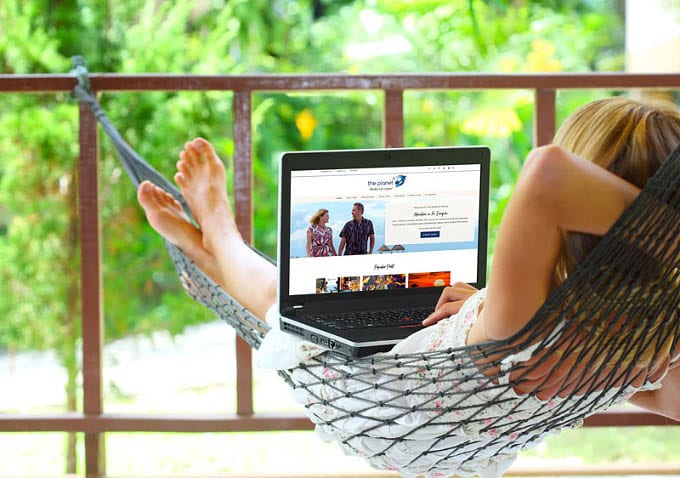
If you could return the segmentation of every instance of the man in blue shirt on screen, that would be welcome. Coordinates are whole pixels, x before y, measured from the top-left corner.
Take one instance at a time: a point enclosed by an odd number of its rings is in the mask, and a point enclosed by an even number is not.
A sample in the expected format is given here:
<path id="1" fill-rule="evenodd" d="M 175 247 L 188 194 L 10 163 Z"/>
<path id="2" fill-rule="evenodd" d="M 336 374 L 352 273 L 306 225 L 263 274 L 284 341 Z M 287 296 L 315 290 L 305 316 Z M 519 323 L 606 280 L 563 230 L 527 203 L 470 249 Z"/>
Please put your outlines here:
<path id="1" fill-rule="evenodd" d="M 341 240 L 339 246 L 338 255 L 353 255 L 372 254 L 375 246 L 375 238 L 373 224 L 369 219 L 363 217 L 364 207 L 362 203 L 357 202 L 353 204 L 351 212 L 353 219 L 347 222 L 342 229 L 340 233 Z M 370 240 L 370 247 L 367 246 Z"/>

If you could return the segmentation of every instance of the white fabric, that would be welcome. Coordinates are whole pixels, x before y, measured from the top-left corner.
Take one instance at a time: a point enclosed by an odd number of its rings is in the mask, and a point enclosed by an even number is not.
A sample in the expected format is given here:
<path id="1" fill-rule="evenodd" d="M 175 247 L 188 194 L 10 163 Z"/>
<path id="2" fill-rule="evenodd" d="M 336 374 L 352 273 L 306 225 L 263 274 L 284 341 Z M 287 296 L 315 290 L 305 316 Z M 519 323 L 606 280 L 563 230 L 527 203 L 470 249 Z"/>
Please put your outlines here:
<path id="1" fill-rule="evenodd" d="M 456 370 L 456 360 L 452 361 L 450 369 L 423 370 L 414 377 L 373 389 L 367 382 L 384 385 L 394 375 L 389 373 L 364 376 L 360 380 L 344 379 L 343 374 L 352 373 L 352 366 L 325 368 L 322 373 L 334 386 L 323 384 L 304 367 L 296 367 L 326 350 L 279 330 L 276 307 L 266 315 L 271 328 L 255 357 L 259 367 L 289 370 L 294 381 L 308 386 L 293 389 L 294 400 L 304 405 L 309 418 L 316 424 L 316 431 L 326 441 L 337 441 L 346 453 L 363 457 L 376 468 L 399 471 L 404 477 L 480 476 L 484 478 L 499 477 L 511 466 L 518 451 L 535 445 L 547 435 L 560 431 L 541 427 L 547 415 L 538 413 L 538 409 L 566 406 L 573 400 L 594 407 L 609 402 L 618 390 L 612 390 L 589 397 L 554 398 L 547 403 L 536 398 L 520 397 L 508 386 L 500 392 L 473 370 Z M 478 309 L 486 294 L 482 289 L 466 301 L 458 314 L 413 334 L 395 346 L 387 355 L 441 350 L 465 345 L 467 333 L 477 317 Z M 460 396 L 448 394 L 439 395 L 448 380 L 440 380 L 444 372 L 447 378 L 462 379 L 460 387 L 465 390 L 478 390 L 460 403 Z M 524 434 L 503 432 L 517 426 L 518 420 L 531 426 L 539 425 L 539 430 Z M 533 351 L 527 350 L 504 359 L 504 367 L 507 371 L 513 362 L 527 360 Z M 422 395 L 405 395 L 401 392 L 417 388 L 428 396 L 425 408 Z M 380 400 L 386 405 L 380 407 L 370 406 Z M 323 405 L 319 397 L 330 402 L 332 406 Z M 628 397 L 637 390 L 630 389 L 624 395 Z M 447 458 L 454 448 L 455 456 Z M 465 422 L 472 415 L 476 420 Z M 394 419 L 387 425 L 384 419 Z M 581 425 L 576 419 L 573 427 Z M 403 412 L 413 407 L 413 411 Z"/>

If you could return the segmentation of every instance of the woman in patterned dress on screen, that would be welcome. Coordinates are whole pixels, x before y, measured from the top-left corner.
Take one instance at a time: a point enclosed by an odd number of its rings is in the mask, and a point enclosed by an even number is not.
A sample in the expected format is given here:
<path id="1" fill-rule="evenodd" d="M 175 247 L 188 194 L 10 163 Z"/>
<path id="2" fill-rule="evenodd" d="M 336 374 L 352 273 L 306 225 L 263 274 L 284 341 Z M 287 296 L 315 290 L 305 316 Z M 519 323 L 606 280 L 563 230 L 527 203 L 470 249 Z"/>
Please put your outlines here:
<path id="1" fill-rule="evenodd" d="M 332 238 L 332 229 L 326 225 L 329 221 L 329 211 L 324 208 L 320 208 L 310 219 L 310 226 L 307 231 L 306 252 L 308 257 L 312 257 L 333 256 L 337 255 Z"/>

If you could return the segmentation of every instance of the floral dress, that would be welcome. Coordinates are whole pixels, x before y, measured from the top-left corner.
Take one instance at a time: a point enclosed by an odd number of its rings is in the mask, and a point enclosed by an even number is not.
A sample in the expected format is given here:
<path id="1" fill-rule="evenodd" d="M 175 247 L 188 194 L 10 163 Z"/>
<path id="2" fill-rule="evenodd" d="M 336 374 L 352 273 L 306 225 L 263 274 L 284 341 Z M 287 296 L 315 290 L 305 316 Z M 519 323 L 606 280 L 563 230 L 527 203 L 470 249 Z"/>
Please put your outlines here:
<path id="1" fill-rule="evenodd" d="M 308 228 L 308 232 L 311 233 L 311 256 L 313 257 L 332 256 L 332 251 L 331 245 L 332 237 L 332 229 L 329 227 L 325 227 L 317 225 L 312 225 Z"/>
<path id="2" fill-rule="evenodd" d="M 532 396 L 518 407 L 515 399 L 520 398 L 510 387 L 499 396 L 497 391 L 488 388 L 489 380 L 480 381 L 472 370 L 458 367 L 456 360 L 452 361 L 448 381 L 458 376 L 462 392 L 472 391 L 462 404 L 459 398 L 442 393 L 441 371 L 423 371 L 417 376 L 399 382 L 398 389 L 413 390 L 419 388 L 433 396 L 434 406 L 427 410 L 419 410 L 414 395 L 370 387 L 371 379 L 378 385 L 391 376 L 392 370 L 385 370 L 371 377 L 362 377 L 361 381 L 345 379 L 355 372 L 351 366 L 326 368 L 322 372 L 326 382 L 309 373 L 305 365 L 326 349 L 279 330 L 277 308 L 272 307 L 266 317 L 273 328 L 266 336 L 256 355 L 257 366 L 289 371 L 295 383 L 309 384 L 293 388 L 294 400 L 305 406 L 305 412 L 315 424 L 317 433 L 326 441 L 336 441 L 347 454 L 363 457 L 375 468 L 398 471 L 402 476 L 434 478 L 456 476 L 489 478 L 502 476 L 515 460 L 518 452 L 536 445 L 547 435 L 557 433 L 563 428 L 575 428 L 583 423 L 579 417 L 556 428 L 541 425 L 547 419 L 537 411 L 570 405 L 570 401 L 590 402 L 593 407 L 611 405 L 616 388 L 595 396 L 556 397 L 546 402 Z M 484 288 L 469 298 L 457 314 L 413 334 L 396 345 L 388 354 L 406 354 L 460 347 L 466 345 L 467 333 L 476 320 L 479 307 L 485 297 Z M 514 427 L 519 420 L 529 426 L 538 424 L 537 430 L 530 433 L 503 433 L 505 429 Z M 385 426 L 376 426 L 376 422 L 412 407 L 414 411 Z M 523 350 L 504 359 L 506 364 L 528 360 L 532 350 Z M 628 388 L 622 401 L 637 391 L 654 389 L 660 386 L 660 379 L 654 383 L 647 382 L 639 389 Z M 387 405 L 365 413 L 367 400 L 384 400 Z M 471 422 L 467 419 L 474 412 L 481 420 Z M 319 400 L 330 402 L 334 406 L 324 406 Z M 345 392 L 360 392 L 344 398 Z M 500 376 L 500 382 L 508 381 L 508 376 Z M 451 449 L 459 450 L 453 457 L 450 453 Z"/>

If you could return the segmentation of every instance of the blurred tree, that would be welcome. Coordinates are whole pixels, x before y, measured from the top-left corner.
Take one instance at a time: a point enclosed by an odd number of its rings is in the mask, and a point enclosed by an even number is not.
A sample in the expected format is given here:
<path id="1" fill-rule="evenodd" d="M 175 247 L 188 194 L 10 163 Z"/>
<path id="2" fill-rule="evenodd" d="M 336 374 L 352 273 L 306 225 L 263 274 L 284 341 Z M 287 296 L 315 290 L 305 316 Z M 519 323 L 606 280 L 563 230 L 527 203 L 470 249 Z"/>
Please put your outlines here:
<path id="1" fill-rule="evenodd" d="M 356 73 L 451 71 L 498 72 L 611 70 L 622 68 L 622 25 L 616 0 L 511 0 L 223 0 L 165 3 L 154 0 L 4 0 L 0 4 L 0 67 L 3 73 L 62 73 L 70 69 L 70 56 L 83 54 L 91 71 L 196 73 L 343 72 Z M 0 100 L 0 262 L 0 347 L 11 349 L 55 349 L 67 373 L 66 410 L 78 410 L 76 386 L 80 365 L 77 346 L 80 329 L 78 222 L 76 210 L 77 107 L 61 95 L 3 95 Z M 105 340 L 162 329 L 177 333 L 188 325 L 211 317 L 200 307 L 185 299 L 159 238 L 148 226 L 107 140 L 101 146 L 100 184 L 102 203 Z M 272 256 L 275 252 L 277 165 L 279 153 L 285 150 L 378 147 L 381 143 L 381 93 L 364 92 L 328 94 L 256 94 L 253 103 L 254 174 L 257 205 L 255 216 L 255 244 Z M 525 92 L 413 92 L 405 99 L 406 145 L 487 143 L 494 149 L 492 226 L 499 220 L 516 175 L 531 144 L 532 98 Z M 230 93 L 148 92 L 106 94 L 100 100 L 127 140 L 162 173 L 172 176 L 177 151 L 186 139 L 200 135 L 212 139 L 224 160 L 233 154 Z M 590 97 L 582 92 L 560 96 L 566 110 Z M 66 473 L 75 472 L 75 442 L 70 437 Z"/>
<path id="2" fill-rule="evenodd" d="M 12 95 L 0 99 L 0 152 L 4 159 L 0 168 L 0 259 L 0 313 L 8 319 L 0 321 L 0 346 L 12 349 L 54 349 L 67 374 L 65 409 L 77 411 L 77 385 L 80 362 L 77 346 L 80 337 L 79 252 L 76 194 L 77 180 L 77 108 L 66 96 Z M 285 47 L 292 30 L 305 30 L 311 20 L 311 3 L 282 1 L 273 3 L 232 1 L 206 9 L 187 3 L 144 1 L 101 2 L 86 0 L 8 0 L 0 5 L 0 64 L 4 73 L 68 72 L 72 54 L 84 54 L 92 71 L 142 72 L 237 72 L 275 67 L 272 59 Z M 211 316 L 202 308 L 184 299 L 159 237 L 148 228 L 135 202 L 134 191 L 126 179 L 120 180 L 122 172 L 106 140 L 102 144 L 100 179 L 102 206 L 104 300 L 106 340 L 165 328 L 175 334 L 191 323 L 204 321 Z M 229 94 L 151 93 L 112 95 L 101 100 L 127 139 L 160 170 L 170 175 L 178 148 L 188 136 L 201 135 L 216 139 L 216 146 L 228 157 L 234 142 L 223 138 L 232 120 Z M 76 472 L 75 435 L 68 436 L 66 473 Z M 321 13 L 333 10 L 324 3 L 317 2 Z M 260 176 L 268 175 L 257 165 Z"/>

